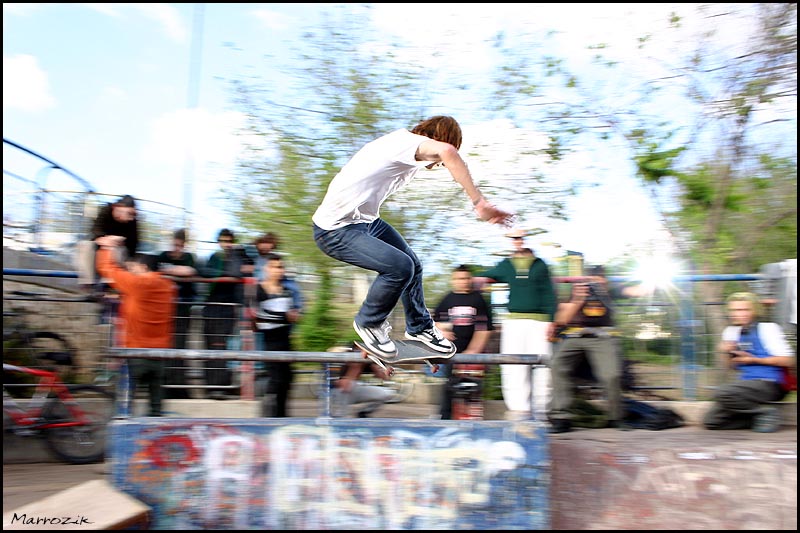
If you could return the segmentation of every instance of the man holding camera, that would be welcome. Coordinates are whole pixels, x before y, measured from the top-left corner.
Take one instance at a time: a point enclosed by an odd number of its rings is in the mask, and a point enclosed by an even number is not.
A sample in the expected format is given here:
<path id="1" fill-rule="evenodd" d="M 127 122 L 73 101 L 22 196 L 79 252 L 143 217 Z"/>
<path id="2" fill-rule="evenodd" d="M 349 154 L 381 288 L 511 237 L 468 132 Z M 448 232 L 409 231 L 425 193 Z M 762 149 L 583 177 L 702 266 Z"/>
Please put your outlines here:
<path id="1" fill-rule="evenodd" d="M 738 292 L 729 296 L 727 302 L 730 324 L 723 332 L 719 350 L 725 365 L 738 371 L 738 380 L 717 387 L 714 397 L 715 402 L 705 415 L 703 421 L 705 427 L 712 430 L 745 429 L 766 433 L 777 431 L 781 423 L 780 412 L 769 402 L 782 400 L 786 393 L 786 369 L 792 368 L 794 360 L 792 350 L 778 324 L 761 320 L 761 305 L 756 295 L 748 292 Z"/>
<path id="2" fill-rule="evenodd" d="M 548 412 L 551 433 L 569 432 L 572 428 L 570 408 L 574 399 L 574 372 L 586 357 L 594 375 L 606 393 L 609 426 L 624 430 L 629 429 L 624 422 L 624 414 L 621 391 L 622 364 L 620 339 L 615 328 L 612 291 L 615 297 L 631 297 L 646 294 L 647 289 L 639 286 L 610 290 L 604 267 L 598 265 L 588 268 L 588 281 L 572 285 L 571 299 L 567 302 L 559 304 L 554 321 L 559 332 L 551 364 L 553 393 Z"/>

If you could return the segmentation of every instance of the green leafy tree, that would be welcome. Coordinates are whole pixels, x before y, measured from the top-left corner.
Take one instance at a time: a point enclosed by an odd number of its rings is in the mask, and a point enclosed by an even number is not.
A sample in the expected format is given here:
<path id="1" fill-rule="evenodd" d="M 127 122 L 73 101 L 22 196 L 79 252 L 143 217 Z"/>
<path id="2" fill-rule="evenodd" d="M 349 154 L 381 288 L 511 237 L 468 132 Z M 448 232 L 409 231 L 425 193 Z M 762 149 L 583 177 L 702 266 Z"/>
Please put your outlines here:
<path id="1" fill-rule="evenodd" d="M 326 9 L 322 24 L 307 31 L 296 61 L 286 68 L 285 83 L 277 84 L 256 79 L 240 79 L 232 82 L 236 104 L 248 118 L 241 136 L 247 147 L 239 161 L 237 175 L 225 189 L 233 196 L 234 216 L 252 234 L 273 230 L 281 237 L 281 249 L 291 255 L 289 261 L 318 282 L 355 272 L 355 267 L 344 267 L 322 254 L 312 240 L 311 217 L 339 168 L 366 143 L 394 129 L 412 126 L 426 116 L 417 104 L 419 88 L 425 85 L 425 72 L 400 60 L 399 45 L 386 43 L 370 32 L 360 7 L 338 6 Z M 468 231 L 454 231 L 454 220 L 474 218 L 468 199 L 446 171 L 420 172 L 413 187 L 405 187 L 384 204 L 381 215 L 414 245 L 423 242 L 431 252 L 422 261 L 448 268 L 457 258 L 459 249 L 476 244 L 480 237 Z M 537 193 L 540 198 L 530 201 L 554 217 L 563 216 L 562 190 L 548 185 L 546 176 L 524 169 L 505 173 L 502 180 L 476 180 L 481 189 L 509 199 Z M 316 311 L 306 314 L 300 331 L 305 335 L 323 328 L 342 331 L 352 330 L 346 315 L 324 324 L 319 320 L 337 311 L 322 301 L 320 291 L 312 291 L 309 304 Z M 490 159 L 491 144 L 482 141 L 469 149 L 477 164 Z M 331 302 L 346 297 L 347 285 L 342 294 L 336 294 L 337 284 L 333 282 Z M 512 160 L 528 156 L 530 148 L 523 148 Z"/>
<path id="2" fill-rule="evenodd" d="M 690 37 L 681 18 L 674 13 L 662 28 L 643 28 L 638 44 L 641 56 L 648 59 L 648 72 L 660 72 L 660 77 L 642 77 L 632 65 L 616 60 L 615 50 L 604 42 L 590 46 L 591 63 L 579 67 L 547 54 L 547 35 L 499 35 L 495 44 L 507 60 L 496 69 L 492 106 L 520 123 L 536 122 L 550 138 L 553 156 L 563 158 L 582 149 L 623 150 L 629 152 L 634 176 L 648 186 L 673 239 L 674 250 L 702 272 L 733 273 L 756 270 L 762 264 L 796 256 L 796 4 L 716 4 L 699 6 L 704 21 L 698 34 Z M 751 40 L 739 39 L 735 47 L 718 36 L 728 26 L 754 30 Z"/>

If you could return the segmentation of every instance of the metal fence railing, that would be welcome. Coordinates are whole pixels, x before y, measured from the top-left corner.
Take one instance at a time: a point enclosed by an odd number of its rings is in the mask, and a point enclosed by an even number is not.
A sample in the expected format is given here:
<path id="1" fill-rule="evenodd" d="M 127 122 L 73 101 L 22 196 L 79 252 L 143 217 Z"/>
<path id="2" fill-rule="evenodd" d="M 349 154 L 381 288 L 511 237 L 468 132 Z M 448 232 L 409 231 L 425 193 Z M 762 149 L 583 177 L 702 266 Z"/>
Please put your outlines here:
<path id="1" fill-rule="evenodd" d="M 725 276 L 687 276 L 677 281 L 680 285 L 680 297 L 669 299 L 669 293 L 659 294 L 658 299 L 638 299 L 619 302 L 617 320 L 622 336 L 626 359 L 630 361 L 636 391 L 648 391 L 668 399 L 707 399 L 723 378 L 723 370 L 719 365 L 714 351 L 725 323 L 723 299 L 704 301 L 695 285 L 700 282 L 741 284 L 741 289 L 764 280 L 759 274 Z M 25 281 L 47 277 L 77 277 L 74 272 L 4 269 L 4 332 L 48 330 L 62 335 L 75 351 L 77 364 L 73 378 L 82 382 L 95 382 L 112 373 L 115 362 L 109 355 L 111 349 L 116 347 L 113 323 L 102 323 L 103 304 L 81 296 L 67 296 L 55 289 L 43 289 L 39 285 L 34 292 Z M 186 397 L 203 398 L 209 389 L 223 390 L 236 397 L 253 398 L 258 362 L 195 357 L 184 360 L 176 356 L 169 361 L 166 386 L 171 392 L 186 391 Z M 186 349 L 195 351 L 221 348 L 236 351 L 257 350 L 251 327 L 241 304 L 223 304 L 191 302 L 184 329 L 176 331 Z M 4 342 L 4 357 L 23 353 L 14 350 Z M 198 284 L 214 280 L 197 277 Z"/>
<path id="2" fill-rule="evenodd" d="M 55 256 L 67 264 L 73 265 L 78 243 L 86 238 L 99 209 L 104 205 L 117 199 L 129 191 L 121 191 L 117 194 L 98 193 L 87 180 L 35 151 L 3 138 L 3 229 L 4 247 Z M 162 246 L 165 250 L 171 241 L 171 235 L 174 230 L 185 226 L 189 215 L 184 208 L 136 197 L 137 211 L 143 246 Z"/>

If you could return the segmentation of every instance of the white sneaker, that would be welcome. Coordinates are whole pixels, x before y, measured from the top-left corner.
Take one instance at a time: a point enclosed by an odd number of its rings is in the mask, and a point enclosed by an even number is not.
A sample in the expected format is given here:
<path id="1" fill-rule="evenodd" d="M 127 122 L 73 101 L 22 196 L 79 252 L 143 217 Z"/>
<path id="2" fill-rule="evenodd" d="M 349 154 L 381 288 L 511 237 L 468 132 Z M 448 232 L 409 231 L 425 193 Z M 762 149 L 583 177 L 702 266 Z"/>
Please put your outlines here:
<path id="1" fill-rule="evenodd" d="M 367 347 L 377 355 L 390 359 L 396 357 L 397 353 L 396 346 L 389 336 L 392 328 L 390 324 L 386 321 L 375 327 L 364 327 L 359 325 L 354 321 L 353 325 L 355 330 L 359 335 Z"/>
<path id="2" fill-rule="evenodd" d="M 407 339 L 421 342 L 431 349 L 440 353 L 453 354 L 457 348 L 452 342 L 445 338 L 440 330 L 437 327 L 433 326 L 432 327 L 416 334 L 412 334 L 407 331 L 405 333 L 405 338 Z"/>

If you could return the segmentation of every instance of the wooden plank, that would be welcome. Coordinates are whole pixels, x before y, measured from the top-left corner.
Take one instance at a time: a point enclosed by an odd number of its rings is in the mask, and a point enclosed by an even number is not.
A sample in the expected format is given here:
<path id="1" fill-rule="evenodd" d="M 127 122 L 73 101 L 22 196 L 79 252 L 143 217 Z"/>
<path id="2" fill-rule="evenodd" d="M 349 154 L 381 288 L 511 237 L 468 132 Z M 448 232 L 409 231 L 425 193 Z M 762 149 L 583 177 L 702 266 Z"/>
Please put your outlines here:
<path id="1" fill-rule="evenodd" d="M 138 529 L 146 529 L 151 520 L 151 508 L 140 501 L 118 490 L 104 480 L 91 480 L 5 513 L 3 517 L 3 530 L 110 530 L 131 528 Z"/>

